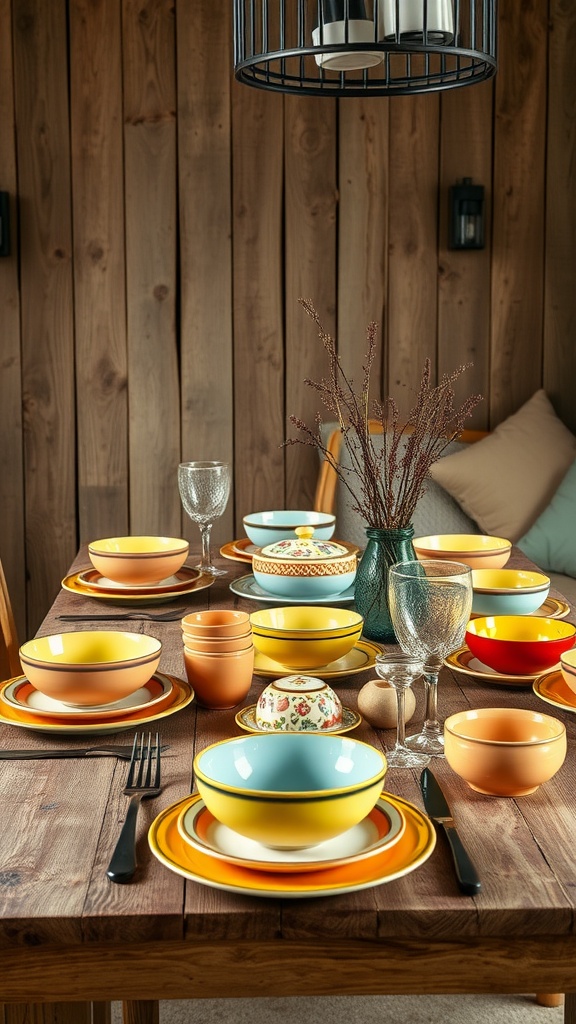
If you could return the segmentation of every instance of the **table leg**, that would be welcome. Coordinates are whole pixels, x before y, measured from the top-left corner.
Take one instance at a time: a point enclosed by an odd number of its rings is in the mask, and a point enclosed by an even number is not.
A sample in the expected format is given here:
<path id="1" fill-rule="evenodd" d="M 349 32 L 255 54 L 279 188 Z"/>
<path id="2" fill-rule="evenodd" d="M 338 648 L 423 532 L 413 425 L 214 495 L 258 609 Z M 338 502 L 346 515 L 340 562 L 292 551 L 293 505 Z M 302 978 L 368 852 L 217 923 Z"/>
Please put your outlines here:
<path id="1" fill-rule="evenodd" d="M 564 1024 L 576 1024 L 576 993 L 565 993 L 564 1014 Z"/>
<path id="2" fill-rule="evenodd" d="M 3 1004 L 3 1024 L 91 1024 L 92 1018 L 92 1003 L 67 1002 L 57 1003 Z"/>
<path id="3" fill-rule="evenodd" d="M 94 1002 L 92 1005 L 92 1024 L 111 1024 L 111 1004 L 108 1002 Z"/>
<path id="4" fill-rule="evenodd" d="M 159 1002 L 154 1000 L 147 1001 L 123 1001 L 123 1024 L 159 1024 Z"/>

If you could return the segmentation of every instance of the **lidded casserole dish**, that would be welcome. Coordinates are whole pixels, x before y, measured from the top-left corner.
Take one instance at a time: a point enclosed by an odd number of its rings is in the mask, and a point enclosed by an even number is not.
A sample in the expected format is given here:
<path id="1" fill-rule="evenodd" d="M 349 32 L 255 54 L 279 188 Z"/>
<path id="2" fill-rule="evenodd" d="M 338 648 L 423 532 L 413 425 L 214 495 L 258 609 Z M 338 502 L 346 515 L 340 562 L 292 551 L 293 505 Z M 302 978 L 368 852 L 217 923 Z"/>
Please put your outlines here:
<path id="1" fill-rule="evenodd" d="M 331 540 L 315 540 L 312 526 L 296 527 L 294 539 L 277 541 L 253 553 L 252 568 L 255 580 L 265 590 L 278 596 L 305 600 L 337 596 L 350 588 L 354 582 L 357 566 L 356 548 Z"/>

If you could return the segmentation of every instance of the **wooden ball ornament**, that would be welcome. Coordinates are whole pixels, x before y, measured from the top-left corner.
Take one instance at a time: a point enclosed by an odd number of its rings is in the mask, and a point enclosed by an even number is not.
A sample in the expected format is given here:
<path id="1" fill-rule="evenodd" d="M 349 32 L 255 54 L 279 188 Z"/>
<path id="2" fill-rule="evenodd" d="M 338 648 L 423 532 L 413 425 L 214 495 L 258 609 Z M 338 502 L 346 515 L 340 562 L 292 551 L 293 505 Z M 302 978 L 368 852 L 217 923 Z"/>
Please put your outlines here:
<path id="1" fill-rule="evenodd" d="M 397 729 L 397 698 L 395 689 L 386 681 L 381 679 L 374 679 L 367 682 L 360 690 L 358 696 L 358 709 L 366 721 L 376 728 Z M 405 688 L 405 723 L 413 717 L 416 705 L 416 699 L 411 688 Z"/>

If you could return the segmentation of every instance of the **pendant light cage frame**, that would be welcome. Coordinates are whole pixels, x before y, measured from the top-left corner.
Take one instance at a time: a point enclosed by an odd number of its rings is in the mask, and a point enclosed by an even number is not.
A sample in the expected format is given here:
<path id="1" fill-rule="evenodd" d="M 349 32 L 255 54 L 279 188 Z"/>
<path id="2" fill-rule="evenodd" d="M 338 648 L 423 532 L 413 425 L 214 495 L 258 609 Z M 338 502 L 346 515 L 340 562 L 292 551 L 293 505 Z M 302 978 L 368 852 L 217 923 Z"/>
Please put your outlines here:
<path id="1" fill-rule="evenodd" d="M 407 95 L 455 88 L 491 79 L 497 70 L 497 0 L 234 0 L 234 61 L 236 78 L 245 84 L 262 89 L 302 95 L 329 96 Z"/>

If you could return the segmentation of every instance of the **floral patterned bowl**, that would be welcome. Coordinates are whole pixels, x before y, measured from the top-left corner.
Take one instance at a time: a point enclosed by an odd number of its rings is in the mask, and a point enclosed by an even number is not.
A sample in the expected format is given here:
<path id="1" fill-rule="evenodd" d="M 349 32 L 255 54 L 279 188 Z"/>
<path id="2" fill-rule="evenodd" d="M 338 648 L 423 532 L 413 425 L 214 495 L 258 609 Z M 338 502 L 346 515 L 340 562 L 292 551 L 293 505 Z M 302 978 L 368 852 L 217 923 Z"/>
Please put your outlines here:
<path id="1" fill-rule="evenodd" d="M 327 683 L 316 677 L 305 675 L 291 675 L 274 681 L 263 689 L 256 706 L 256 723 L 261 730 L 274 731 L 328 731 L 342 725 L 342 705 L 338 696 Z"/>
<path id="2" fill-rule="evenodd" d="M 357 566 L 356 551 L 334 541 L 317 539 L 313 527 L 297 527 L 294 537 L 268 545 L 253 555 L 252 569 L 256 582 L 265 590 L 280 597 L 304 600 L 335 597 L 349 588 L 354 582 Z"/>

